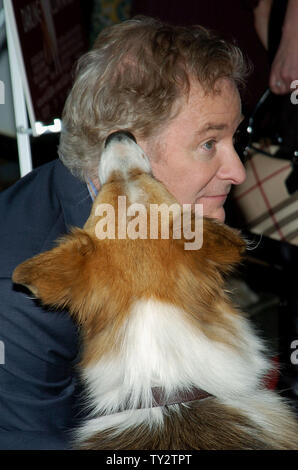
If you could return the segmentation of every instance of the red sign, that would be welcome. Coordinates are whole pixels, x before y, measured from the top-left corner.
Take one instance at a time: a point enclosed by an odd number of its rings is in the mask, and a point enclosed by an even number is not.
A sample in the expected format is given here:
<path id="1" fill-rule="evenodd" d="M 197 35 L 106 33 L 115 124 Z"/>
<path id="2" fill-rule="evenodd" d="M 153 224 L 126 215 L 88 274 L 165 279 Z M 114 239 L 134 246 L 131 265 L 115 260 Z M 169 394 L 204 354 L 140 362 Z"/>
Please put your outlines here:
<path id="1" fill-rule="evenodd" d="M 87 49 L 87 45 L 81 20 L 82 16 L 80 9 L 79 0 L 12 0 L 13 11 L 15 19 L 18 40 L 16 46 L 20 48 L 21 61 L 20 68 L 24 75 L 25 91 L 30 119 L 48 124 L 52 122 L 54 118 L 60 118 L 66 97 L 72 84 L 72 73 L 75 62 Z"/>

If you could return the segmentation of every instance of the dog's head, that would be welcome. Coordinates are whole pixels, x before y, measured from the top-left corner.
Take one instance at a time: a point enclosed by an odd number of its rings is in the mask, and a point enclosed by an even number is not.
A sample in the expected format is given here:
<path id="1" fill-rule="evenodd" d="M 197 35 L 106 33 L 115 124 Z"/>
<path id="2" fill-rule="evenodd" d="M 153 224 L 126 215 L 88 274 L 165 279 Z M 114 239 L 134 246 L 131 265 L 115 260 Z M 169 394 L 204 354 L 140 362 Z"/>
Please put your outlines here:
<path id="1" fill-rule="evenodd" d="M 126 167 L 120 171 L 114 171 L 111 163 L 105 169 L 107 180 L 94 202 L 90 216 L 83 229 L 75 229 L 68 235 L 60 239 L 56 247 L 49 251 L 38 255 L 20 264 L 13 273 L 13 282 L 27 286 L 43 304 L 60 308 L 66 307 L 79 323 L 95 329 L 104 328 L 110 321 L 123 318 L 133 302 L 138 299 L 154 297 L 162 301 L 184 304 L 191 301 L 192 297 L 202 298 L 206 304 L 210 301 L 206 297 L 218 294 L 222 278 L 222 274 L 228 272 L 234 264 L 239 263 L 245 244 L 236 232 L 224 225 L 208 219 L 203 220 L 203 243 L 199 250 L 184 250 L 185 243 L 191 241 L 183 236 L 173 239 L 173 218 L 169 217 L 170 225 L 169 238 L 161 238 L 161 222 L 159 218 L 158 238 L 150 239 L 150 230 L 145 231 L 149 236 L 144 238 L 119 237 L 117 230 L 120 224 L 117 209 L 117 196 L 124 195 L 143 200 L 147 211 L 138 216 L 150 223 L 150 214 L 148 210 L 150 203 L 171 205 L 174 200 L 161 183 L 157 181 L 147 172 L 142 171 L 148 164 L 143 161 L 138 171 L 128 171 Z M 114 237 L 110 238 L 99 237 L 97 231 L 98 226 L 107 215 L 97 210 L 100 204 L 109 204 L 116 212 L 110 217 L 115 226 Z M 126 222 L 133 222 L 132 214 L 126 214 Z M 107 152 L 113 152 L 113 142 L 109 142 Z M 122 170 L 126 175 L 123 181 L 118 177 Z M 192 214 L 192 227 L 195 232 L 195 220 Z M 133 189 L 127 190 L 130 183 Z M 134 159 L 137 152 L 134 147 Z"/>
<path id="2" fill-rule="evenodd" d="M 51 250 L 38 255 L 22 263 L 13 272 L 13 282 L 26 286 L 43 304 L 60 308 L 66 307 L 80 324 L 102 314 L 103 326 L 122 311 L 127 311 L 132 301 L 144 297 L 155 297 L 166 301 L 180 291 L 179 280 L 183 283 L 190 281 L 185 287 L 185 295 L 191 299 L 193 286 L 198 288 L 198 295 L 204 288 L 204 281 L 216 279 L 215 291 L 220 288 L 221 274 L 230 271 L 232 266 L 240 261 L 244 243 L 232 230 L 224 226 L 204 219 L 204 241 L 201 249 L 192 251 L 184 251 L 182 240 L 98 240 L 96 235 L 80 229 L 76 229 L 59 241 L 57 246 Z"/>

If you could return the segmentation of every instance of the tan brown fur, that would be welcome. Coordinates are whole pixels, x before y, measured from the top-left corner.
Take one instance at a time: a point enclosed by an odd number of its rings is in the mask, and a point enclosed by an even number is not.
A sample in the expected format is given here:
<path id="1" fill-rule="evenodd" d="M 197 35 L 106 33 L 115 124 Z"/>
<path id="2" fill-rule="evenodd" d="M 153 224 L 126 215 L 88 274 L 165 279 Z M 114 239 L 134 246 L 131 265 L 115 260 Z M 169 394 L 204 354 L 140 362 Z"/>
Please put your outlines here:
<path id="1" fill-rule="evenodd" d="M 244 243 L 233 230 L 208 219 L 204 219 L 204 242 L 201 250 L 195 251 L 184 251 L 184 243 L 188 240 L 159 239 L 155 240 L 149 239 L 111 239 L 98 240 L 95 234 L 96 223 L 101 219 L 95 213 L 98 204 L 108 203 L 117 208 L 117 196 L 125 194 L 125 184 L 118 180 L 108 183 L 104 186 L 94 202 L 90 216 L 84 226 L 84 230 L 76 229 L 70 235 L 63 238 L 58 246 L 49 252 L 41 254 L 17 267 L 13 276 L 14 282 L 26 285 L 47 305 L 69 308 L 70 312 L 83 327 L 86 349 L 82 366 L 97 361 L 100 356 L 111 349 L 117 348 L 117 334 L 129 311 L 132 301 L 153 297 L 160 301 L 169 302 L 184 309 L 193 323 L 194 328 L 200 328 L 210 337 L 218 341 L 225 341 L 221 332 L 218 337 L 216 324 L 231 333 L 232 327 L 222 315 L 222 311 L 217 308 L 217 301 L 224 295 L 219 286 L 223 286 L 222 274 L 230 270 L 233 264 L 239 262 Z M 163 185 L 147 175 L 133 175 L 148 197 L 146 204 L 161 204 L 165 202 L 170 205 L 176 202 Z M 116 235 L 118 228 L 118 221 L 116 216 Z"/>
<path id="2" fill-rule="evenodd" d="M 163 428 L 152 429 L 145 425 L 129 429 L 117 435 L 113 435 L 114 429 L 96 434 L 90 438 L 82 445 L 81 449 L 98 450 L 127 450 L 131 449 L 140 450 L 163 450 L 167 449 L 176 450 L 268 450 L 278 449 L 283 450 L 297 450 L 297 429 L 291 419 L 284 423 L 284 434 L 277 437 L 268 437 L 261 428 L 256 426 L 250 419 L 245 417 L 229 406 L 223 405 L 215 399 L 209 399 L 184 405 L 176 405 L 167 407 Z"/>
<path id="3" fill-rule="evenodd" d="M 115 172 L 109 183 L 105 184 L 94 202 L 90 216 L 83 229 L 73 229 L 71 233 L 60 240 L 54 249 L 24 262 L 14 270 L 13 281 L 27 286 L 44 304 L 61 308 L 67 307 L 82 329 L 84 347 L 81 368 L 95 364 L 105 353 L 120 351 L 120 330 L 128 316 L 132 305 L 136 300 L 153 298 L 161 302 L 169 303 L 183 310 L 186 321 L 191 322 L 193 330 L 197 329 L 213 340 L 237 347 L 237 340 L 233 320 L 238 313 L 224 292 L 224 277 L 240 260 L 245 244 L 236 232 L 224 225 L 204 218 L 204 241 L 201 250 L 186 251 L 184 247 L 185 239 L 177 240 L 172 237 L 172 219 L 169 239 L 160 239 L 160 226 L 158 239 L 109 239 L 99 240 L 96 236 L 96 225 L 100 219 L 96 214 L 97 204 L 108 203 L 117 208 L 118 195 L 126 195 L 126 183 Z M 101 449 L 230 449 L 298 448 L 298 429 L 292 416 L 284 406 L 281 410 L 287 417 L 287 427 L 284 423 L 279 426 L 280 437 L 269 436 L 240 412 L 224 405 L 214 398 L 184 406 L 168 407 L 164 427 L 152 429 L 143 426 L 123 431 L 119 437 L 113 437 L 111 432 L 97 433 L 84 444 L 84 448 Z M 131 172 L 130 181 L 142 189 L 144 205 L 165 203 L 170 205 L 176 202 L 163 185 L 148 175 Z M 118 222 L 116 217 L 116 235 Z M 149 221 L 149 211 L 146 216 Z"/>

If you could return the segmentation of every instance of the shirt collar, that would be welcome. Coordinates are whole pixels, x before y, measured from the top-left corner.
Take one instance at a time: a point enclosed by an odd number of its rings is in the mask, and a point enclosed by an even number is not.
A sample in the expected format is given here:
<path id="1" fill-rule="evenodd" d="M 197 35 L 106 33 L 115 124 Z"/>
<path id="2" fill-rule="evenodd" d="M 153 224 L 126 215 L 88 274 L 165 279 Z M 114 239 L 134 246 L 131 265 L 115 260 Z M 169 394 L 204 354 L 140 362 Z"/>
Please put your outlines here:
<path id="1" fill-rule="evenodd" d="M 87 186 L 90 196 L 93 202 L 96 197 L 98 193 L 98 191 L 90 178 L 88 178 Z"/>

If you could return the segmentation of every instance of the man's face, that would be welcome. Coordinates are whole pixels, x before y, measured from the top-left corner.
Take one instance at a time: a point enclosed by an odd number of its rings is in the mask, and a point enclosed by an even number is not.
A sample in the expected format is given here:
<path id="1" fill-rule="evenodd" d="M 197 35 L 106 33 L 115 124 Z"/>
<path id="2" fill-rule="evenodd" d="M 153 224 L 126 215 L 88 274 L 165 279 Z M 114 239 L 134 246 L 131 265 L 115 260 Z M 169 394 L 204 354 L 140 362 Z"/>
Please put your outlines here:
<path id="1" fill-rule="evenodd" d="M 227 196 L 233 184 L 241 184 L 245 179 L 245 170 L 234 148 L 233 137 L 242 119 L 239 93 L 235 86 L 225 78 L 218 82 L 220 93 L 206 96 L 198 83 L 192 83 L 188 100 L 183 105 L 178 115 L 172 120 L 155 136 L 147 139 L 138 139 L 138 142 L 150 159 L 154 176 L 163 183 L 174 196 L 180 204 L 203 204 L 203 211 L 204 215 L 224 221 L 225 213 L 223 206 Z"/>

